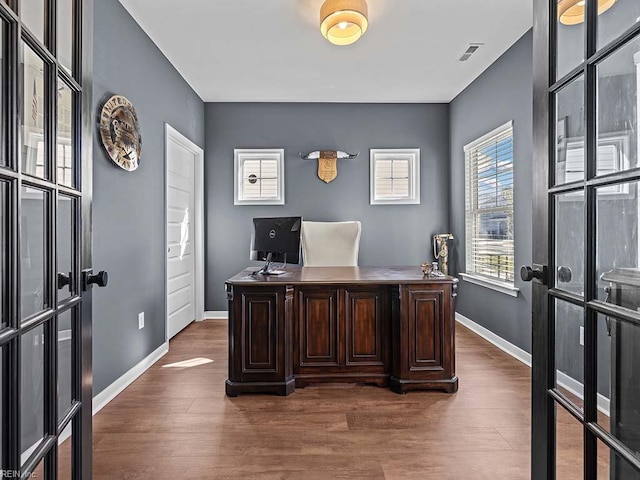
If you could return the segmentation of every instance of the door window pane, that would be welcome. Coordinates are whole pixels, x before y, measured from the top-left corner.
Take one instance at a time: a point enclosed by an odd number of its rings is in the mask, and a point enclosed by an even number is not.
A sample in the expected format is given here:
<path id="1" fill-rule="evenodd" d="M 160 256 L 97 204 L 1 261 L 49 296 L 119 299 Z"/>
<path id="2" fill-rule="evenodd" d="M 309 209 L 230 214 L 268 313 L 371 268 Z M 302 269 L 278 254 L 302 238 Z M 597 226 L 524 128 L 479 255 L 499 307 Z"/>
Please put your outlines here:
<path id="1" fill-rule="evenodd" d="M 3 367 L 4 363 L 4 349 L 0 346 L 0 418 L 4 418 L 4 406 L 3 402 L 4 394 L 4 371 Z M 0 465 L 4 465 L 4 458 L 3 454 L 4 450 L 3 440 L 4 436 L 4 425 L 0 421 Z"/>
<path id="2" fill-rule="evenodd" d="M 584 348 L 582 344 L 582 328 L 584 324 L 584 312 L 583 308 L 561 300 L 555 299 L 555 346 L 556 368 L 556 388 L 581 410 L 583 406 L 583 382 Z"/>
<path id="3" fill-rule="evenodd" d="M 598 299 L 614 303 L 635 311 L 640 307 L 640 265 L 638 255 L 639 246 L 638 233 L 638 225 L 640 212 L 638 200 L 639 182 L 632 182 L 597 188 L 597 257 Z"/>
<path id="4" fill-rule="evenodd" d="M 0 331 L 8 326 L 9 318 L 8 312 L 9 306 L 9 299 L 8 294 L 9 282 L 8 274 L 9 250 L 8 233 L 9 229 L 6 222 L 9 220 L 9 183 L 0 180 Z"/>
<path id="5" fill-rule="evenodd" d="M 70 437 L 58 446 L 58 452 L 58 465 L 57 463 L 58 473 L 57 480 L 72 480 L 72 437 Z"/>
<path id="6" fill-rule="evenodd" d="M 46 281 L 46 239 L 48 235 L 45 214 L 48 195 L 44 191 L 30 187 L 22 186 L 21 221 L 20 225 L 21 231 L 20 259 L 21 277 L 21 311 L 23 319 L 42 310 L 48 305 Z"/>
<path id="7" fill-rule="evenodd" d="M 72 356 L 73 336 L 72 332 L 73 328 L 72 314 L 72 310 L 68 310 L 58 316 L 58 335 L 57 339 L 58 359 L 58 420 L 59 422 L 70 407 L 72 402 Z"/>
<path id="8" fill-rule="evenodd" d="M 43 438 L 44 434 L 44 341 L 44 326 L 41 325 L 23 334 L 21 338 L 21 370 L 20 374 L 21 382 L 20 400 L 21 418 L 21 444 L 22 462 L 24 463 Z"/>
<path id="9" fill-rule="evenodd" d="M 584 76 L 580 76 L 556 94 L 556 179 L 555 184 L 562 184 L 583 180 L 585 176 L 585 153 L 584 149 L 585 127 L 584 92 Z"/>
<path id="10" fill-rule="evenodd" d="M 73 35 L 73 0 L 57 0 L 57 58 L 60 64 L 70 73 L 72 69 Z"/>
<path id="11" fill-rule="evenodd" d="M 622 34 L 627 29 L 636 23 L 640 21 L 640 3 L 636 0 L 610 0 L 603 2 L 606 7 L 610 7 L 606 11 L 600 10 L 598 18 L 598 48 L 602 47 Z"/>
<path id="12" fill-rule="evenodd" d="M 583 429 L 582 425 L 561 406 L 556 403 L 556 478 L 564 480 L 583 480 L 583 474 L 584 462 L 583 458 L 584 448 Z"/>
<path id="13" fill-rule="evenodd" d="M 45 117 L 44 72 L 44 62 L 34 51 L 23 43 L 24 62 L 22 66 L 23 82 L 22 117 L 23 126 L 22 169 L 24 173 L 44 178 L 46 174 L 46 163 L 44 129 Z"/>
<path id="14" fill-rule="evenodd" d="M 640 112 L 638 108 L 638 96 L 640 69 L 640 38 L 637 38 L 601 63 L 597 68 L 598 76 L 597 90 L 598 94 L 598 117 L 597 121 L 598 143 L 598 175 L 603 175 L 638 167 L 638 143 L 640 136 L 638 129 L 638 116 Z"/>
<path id="15" fill-rule="evenodd" d="M 73 118 L 72 99 L 72 93 L 70 88 L 63 82 L 59 80 L 58 85 L 57 124 L 57 145 L 56 149 L 57 165 L 57 180 L 59 184 L 74 187 L 74 159 L 72 141 Z"/>
<path id="16" fill-rule="evenodd" d="M 556 196 L 555 204 L 556 242 L 555 250 L 556 254 L 556 270 L 555 275 L 556 279 L 555 286 L 560 289 L 572 292 L 579 295 L 583 295 L 584 285 L 584 277 L 583 273 L 584 259 L 584 190 L 566 193 Z"/>
<path id="17" fill-rule="evenodd" d="M 21 20 L 25 25 L 35 36 L 41 43 L 44 43 L 45 4 L 45 0 L 20 0 L 20 12 Z"/>
<path id="18" fill-rule="evenodd" d="M 640 398 L 640 372 L 638 368 L 640 361 L 640 353 L 637 346 L 640 345 L 640 326 L 611 317 L 600 315 L 598 319 L 598 366 L 597 371 L 599 399 L 599 405 L 609 406 L 609 416 L 605 412 L 599 412 L 598 423 L 633 451 L 640 455 L 640 412 L 638 408 L 638 398 Z"/>
<path id="19" fill-rule="evenodd" d="M 5 22 L 0 18 L 0 165 L 7 165 L 6 150 L 5 146 L 8 122 L 5 122 L 6 108 L 5 93 L 5 83 L 8 72 L 6 61 L 7 58 L 6 49 L 8 45 L 7 36 L 7 30 Z"/>
<path id="20" fill-rule="evenodd" d="M 597 480 L 635 480 L 640 478 L 640 474 L 625 460 L 607 446 L 602 441 L 598 440 L 597 449 Z"/>
<path id="21" fill-rule="evenodd" d="M 580 65 L 584 60 L 585 42 L 584 3 L 581 5 L 577 5 L 573 2 L 565 1 L 559 3 L 558 7 L 557 38 L 557 46 L 556 50 L 557 58 L 557 78 L 559 79 Z"/>
<path id="22" fill-rule="evenodd" d="M 70 297 L 72 293 L 76 275 L 73 262 L 74 247 L 73 243 L 75 227 L 74 222 L 75 200 L 61 194 L 58 198 L 57 232 L 58 238 L 57 247 L 58 263 L 58 280 L 66 275 L 69 279 L 69 284 L 62 286 L 59 282 L 58 287 L 58 301 L 66 299 Z"/>

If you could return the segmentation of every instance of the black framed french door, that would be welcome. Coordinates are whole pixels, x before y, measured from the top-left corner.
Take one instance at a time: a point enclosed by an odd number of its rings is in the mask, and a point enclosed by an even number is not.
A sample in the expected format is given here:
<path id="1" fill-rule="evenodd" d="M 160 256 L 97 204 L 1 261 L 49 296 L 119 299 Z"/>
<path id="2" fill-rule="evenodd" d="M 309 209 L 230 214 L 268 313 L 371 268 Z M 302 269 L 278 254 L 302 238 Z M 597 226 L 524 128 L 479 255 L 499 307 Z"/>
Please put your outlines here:
<path id="1" fill-rule="evenodd" d="M 534 266 L 522 270 L 523 279 L 533 280 L 532 473 L 532 479 L 640 479 L 640 44 L 640 0 L 534 0 Z"/>
<path id="2" fill-rule="evenodd" d="M 92 2 L 87 0 L 0 0 L 0 268 L 0 469 L 6 478 L 91 479 L 91 400 L 92 396 L 91 333 L 91 274 L 91 140 L 93 119 L 91 113 L 92 39 Z"/>

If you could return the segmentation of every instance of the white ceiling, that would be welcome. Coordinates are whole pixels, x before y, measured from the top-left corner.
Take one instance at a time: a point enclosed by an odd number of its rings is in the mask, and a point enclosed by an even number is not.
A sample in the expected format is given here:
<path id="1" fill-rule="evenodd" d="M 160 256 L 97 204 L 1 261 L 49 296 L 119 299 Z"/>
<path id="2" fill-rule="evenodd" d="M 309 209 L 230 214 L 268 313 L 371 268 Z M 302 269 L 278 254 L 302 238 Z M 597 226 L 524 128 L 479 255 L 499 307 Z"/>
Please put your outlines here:
<path id="1" fill-rule="evenodd" d="M 490 65 L 532 26 L 532 0 L 368 0 L 370 25 L 367 33 L 355 45 L 340 47 L 331 45 L 321 35 L 318 29 L 321 0 L 119 0 L 126 8 L 205 102 L 350 102 L 399 103 L 449 102 Z M 465 63 L 457 61 L 470 43 L 484 43 L 483 47 Z"/>

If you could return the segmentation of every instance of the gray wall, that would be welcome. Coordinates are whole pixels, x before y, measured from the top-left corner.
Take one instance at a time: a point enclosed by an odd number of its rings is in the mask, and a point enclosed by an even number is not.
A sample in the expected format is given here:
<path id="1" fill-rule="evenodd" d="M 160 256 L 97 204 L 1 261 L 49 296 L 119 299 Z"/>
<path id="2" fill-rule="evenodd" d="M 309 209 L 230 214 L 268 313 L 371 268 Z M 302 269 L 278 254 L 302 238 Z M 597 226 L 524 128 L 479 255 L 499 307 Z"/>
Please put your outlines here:
<path id="1" fill-rule="evenodd" d="M 451 128 L 450 135 L 451 163 L 450 192 L 451 198 L 450 221 L 452 232 L 456 238 L 452 264 L 455 273 L 465 271 L 465 161 L 463 147 L 488 132 L 510 120 L 514 121 L 514 166 L 515 266 L 531 264 L 532 257 L 532 33 L 529 31 L 479 77 L 450 103 Z M 457 311 L 524 350 L 531 351 L 531 285 L 521 281 L 516 271 L 515 285 L 520 289 L 520 295 L 516 298 L 464 281 L 460 282 Z"/>
<path id="2" fill-rule="evenodd" d="M 306 220 L 324 221 L 359 220 L 363 223 L 359 265 L 417 265 L 432 257 L 430 242 L 433 233 L 448 231 L 449 185 L 449 106 L 441 104 L 399 105 L 389 104 L 228 104 L 208 103 L 205 107 L 206 141 L 205 148 L 206 256 L 206 310 L 227 310 L 223 284 L 226 279 L 251 263 L 248 259 L 252 217 L 302 215 Z M 285 148 L 285 184 L 286 206 L 233 206 L 233 148 L 269 148 Z M 370 148 L 421 148 L 421 205 L 386 206 L 369 206 L 369 152 Z M 358 159 L 338 161 L 338 178 L 327 185 L 317 178 L 317 162 L 299 159 L 298 153 L 322 148 L 360 152 Z"/>
<path id="3" fill-rule="evenodd" d="M 94 291 L 93 333 L 94 337 L 94 394 L 98 393 L 162 344 L 165 340 L 165 311 L 164 124 L 168 123 L 200 146 L 204 145 L 204 104 L 117 0 L 95 1 L 94 60 L 94 103 L 96 110 L 108 94 L 117 93 L 128 97 L 136 107 L 143 140 L 141 166 L 136 172 L 128 173 L 112 164 L 99 143 L 99 135 L 94 135 L 94 201 L 93 212 L 94 270 L 108 270 L 110 277 L 109 287 Z M 145 311 L 145 328 L 138 331 L 137 314 Z"/>

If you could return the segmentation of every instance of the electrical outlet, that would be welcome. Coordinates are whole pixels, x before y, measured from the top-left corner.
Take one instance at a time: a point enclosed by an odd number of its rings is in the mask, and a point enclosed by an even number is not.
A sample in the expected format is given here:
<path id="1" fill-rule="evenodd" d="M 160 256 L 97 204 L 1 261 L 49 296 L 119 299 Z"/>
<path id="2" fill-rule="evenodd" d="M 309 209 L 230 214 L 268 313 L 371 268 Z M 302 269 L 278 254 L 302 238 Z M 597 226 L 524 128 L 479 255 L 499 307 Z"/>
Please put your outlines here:
<path id="1" fill-rule="evenodd" d="M 584 327 L 582 326 L 580 326 L 580 336 L 579 341 L 581 346 L 584 346 Z"/>
<path id="2" fill-rule="evenodd" d="M 144 321 L 144 312 L 140 312 L 138 315 L 138 327 L 139 329 L 143 329 L 145 324 Z"/>

